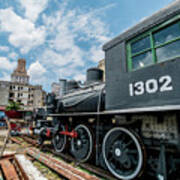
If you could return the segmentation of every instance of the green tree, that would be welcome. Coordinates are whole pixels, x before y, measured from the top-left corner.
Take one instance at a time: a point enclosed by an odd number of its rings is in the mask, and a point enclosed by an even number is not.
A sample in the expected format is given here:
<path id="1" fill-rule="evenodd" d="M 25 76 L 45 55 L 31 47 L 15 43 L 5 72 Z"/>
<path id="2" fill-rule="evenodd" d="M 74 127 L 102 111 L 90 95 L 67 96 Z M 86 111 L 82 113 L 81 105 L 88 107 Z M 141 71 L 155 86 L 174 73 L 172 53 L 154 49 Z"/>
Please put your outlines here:
<path id="1" fill-rule="evenodd" d="M 6 107 L 6 111 L 15 110 L 16 111 L 22 109 L 20 107 L 21 103 L 13 101 L 9 101 L 9 103 Z"/>

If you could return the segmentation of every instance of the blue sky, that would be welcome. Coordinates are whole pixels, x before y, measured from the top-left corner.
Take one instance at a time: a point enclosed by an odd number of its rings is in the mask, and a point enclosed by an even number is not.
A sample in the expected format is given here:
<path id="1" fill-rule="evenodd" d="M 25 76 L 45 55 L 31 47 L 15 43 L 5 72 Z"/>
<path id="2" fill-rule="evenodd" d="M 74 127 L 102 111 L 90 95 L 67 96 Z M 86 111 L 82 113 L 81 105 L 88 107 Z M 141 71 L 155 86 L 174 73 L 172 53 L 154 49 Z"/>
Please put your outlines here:
<path id="1" fill-rule="evenodd" d="M 52 81 L 57 83 L 59 78 L 63 78 L 81 80 L 85 80 L 86 69 L 93 66 L 97 66 L 98 61 L 104 58 L 104 53 L 102 50 L 102 45 L 108 41 L 146 17 L 152 14 L 172 2 L 173 0 L 88 0 L 0 0 L 0 80 L 10 80 L 10 74 L 16 66 L 18 58 L 25 58 L 27 63 L 26 67 L 29 75 L 30 75 L 30 84 L 42 84 L 45 91 L 50 91 Z"/>

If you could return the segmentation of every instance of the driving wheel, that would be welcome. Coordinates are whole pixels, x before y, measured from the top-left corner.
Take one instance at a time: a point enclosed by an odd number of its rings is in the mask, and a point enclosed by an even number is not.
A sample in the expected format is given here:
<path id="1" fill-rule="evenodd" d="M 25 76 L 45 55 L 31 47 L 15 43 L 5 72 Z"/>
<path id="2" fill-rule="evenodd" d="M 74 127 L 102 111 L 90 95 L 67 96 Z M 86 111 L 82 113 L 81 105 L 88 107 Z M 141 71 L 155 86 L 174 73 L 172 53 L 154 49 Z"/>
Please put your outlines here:
<path id="1" fill-rule="evenodd" d="M 106 165 L 110 172 L 117 178 L 127 180 L 136 178 L 141 172 L 143 167 L 144 159 L 144 149 L 142 148 L 142 144 L 137 136 L 126 128 L 117 127 L 112 129 L 105 135 L 103 142 L 102 150 L 103 152 L 103 157 Z"/>
<path id="2" fill-rule="evenodd" d="M 92 143 L 93 145 L 92 135 L 88 127 L 84 125 L 77 125 L 74 130 L 77 132 L 77 138 L 72 138 L 71 143 L 71 151 L 73 155 L 78 161 L 83 162 L 87 161 L 90 157 L 92 152 Z"/>

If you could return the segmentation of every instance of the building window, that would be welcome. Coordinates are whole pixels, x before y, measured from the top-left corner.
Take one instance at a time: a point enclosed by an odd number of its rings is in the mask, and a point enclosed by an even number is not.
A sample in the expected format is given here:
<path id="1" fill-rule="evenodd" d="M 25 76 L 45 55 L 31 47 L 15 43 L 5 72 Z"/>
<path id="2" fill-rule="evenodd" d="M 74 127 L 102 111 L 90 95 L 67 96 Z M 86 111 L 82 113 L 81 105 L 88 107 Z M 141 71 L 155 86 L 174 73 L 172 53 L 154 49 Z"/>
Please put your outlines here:
<path id="1" fill-rule="evenodd" d="M 136 70 L 150 65 L 162 62 L 180 57 L 180 16 L 178 16 L 173 19 L 167 22 L 166 22 L 159 26 L 154 28 L 147 32 L 131 40 L 127 43 L 127 50 L 128 70 L 131 71 Z"/>
<path id="2" fill-rule="evenodd" d="M 13 98 L 14 97 L 14 93 L 10 93 L 9 96 L 11 98 Z"/>

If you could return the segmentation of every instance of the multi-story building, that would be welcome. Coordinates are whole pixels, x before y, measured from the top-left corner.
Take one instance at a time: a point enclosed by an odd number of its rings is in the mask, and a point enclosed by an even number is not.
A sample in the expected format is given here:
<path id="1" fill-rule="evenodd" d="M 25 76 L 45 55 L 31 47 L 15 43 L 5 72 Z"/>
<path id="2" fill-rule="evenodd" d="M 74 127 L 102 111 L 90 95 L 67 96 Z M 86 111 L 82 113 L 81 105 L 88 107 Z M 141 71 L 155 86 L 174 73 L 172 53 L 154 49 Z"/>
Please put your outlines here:
<path id="1" fill-rule="evenodd" d="M 22 108 L 26 110 L 31 110 L 34 108 L 40 107 L 44 106 L 45 95 L 45 91 L 43 91 L 42 86 L 38 85 L 34 86 L 29 84 L 29 76 L 27 75 L 26 66 L 26 61 L 23 59 L 19 59 L 18 61 L 18 65 L 17 67 L 11 75 L 11 80 L 10 82 L 6 81 L 0 81 L 0 106 L 7 106 L 7 105 L 9 101 L 13 101 L 18 102 L 22 104 Z"/>
<path id="2" fill-rule="evenodd" d="M 43 107 L 45 104 L 46 92 L 42 90 L 42 86 L 38 85 L 34 86 L 33 87 L 33 107 L 36 108 Z"/>
<path id="3" fill-rule="evenodd" d="M 26 84 L 30 83 L 29 82 L 29 76 L 27 74 L 26 67 L 26 63 L 25 59 L 19 59 L 18 61 L 18 65 L 17 67 L 11 75 L 11 82 Z"/>
<path id="4" fill-rule="evenodd" d="M 105 81 L 105 60 L 103 59 L 101 60 L 100 60 L 98 64 L 98 68 L 102 70 L 104 72 L 103 75 L 103 81 Z"/>
<path id="5" fill-rule="evenodd" d="M 0 81 L 0 106 L 6 106 L 8 104 L 9 96 L 9 82 L 7 81 Z"/>
<path id="6" fill-rule="evenodd" d="M 51 92 L 55 94 L 57 96 L 59 96 L 60 92 L 60 83 L 53 82 L 51 85 Z"/>

